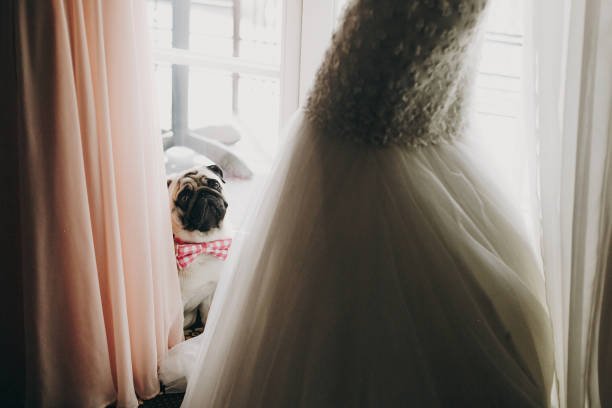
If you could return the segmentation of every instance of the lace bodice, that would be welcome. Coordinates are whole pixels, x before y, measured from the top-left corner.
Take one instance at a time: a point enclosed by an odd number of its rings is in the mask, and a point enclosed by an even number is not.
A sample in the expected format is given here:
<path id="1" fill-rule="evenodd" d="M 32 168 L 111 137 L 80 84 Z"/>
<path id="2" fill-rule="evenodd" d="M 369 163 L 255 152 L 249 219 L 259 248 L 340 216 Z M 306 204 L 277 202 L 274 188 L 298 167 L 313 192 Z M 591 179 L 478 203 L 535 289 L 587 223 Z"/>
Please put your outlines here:
<path id="1" fill-rule="evenodd" d="M 319 71 L 306 107 L 306 114 L 310 121 L 327 132 L 357 141 L 378 145 L 399 145 L 422 146 L 452 139 L 461 133 L 466 124 L 466 100 L 472 83 L 474 59 L 471 55 L 479 20 L 488 0 L 352 0 L 346 10 L 341 28 L 334 34 L 332 44 Z"/>

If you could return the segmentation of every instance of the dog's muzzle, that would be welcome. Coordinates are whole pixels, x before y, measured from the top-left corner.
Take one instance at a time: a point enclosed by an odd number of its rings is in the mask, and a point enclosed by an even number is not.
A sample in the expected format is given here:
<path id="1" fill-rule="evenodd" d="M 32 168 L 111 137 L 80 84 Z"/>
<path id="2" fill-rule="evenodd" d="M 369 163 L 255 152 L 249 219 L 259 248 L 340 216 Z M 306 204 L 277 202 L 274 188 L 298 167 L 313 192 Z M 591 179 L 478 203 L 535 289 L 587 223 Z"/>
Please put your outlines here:
<path id="1" fill-rule="evenodd" d="M 184 228 L 190 231 L 197 230 L 203 232 L 219 227 L 225 216 L 228 205 L 221 193 L 208 187 L 201 187 L 193 191 L 189 200 L 185 202 L 180 201 L 175 204 L 184 211 L 181 220 Z"/>

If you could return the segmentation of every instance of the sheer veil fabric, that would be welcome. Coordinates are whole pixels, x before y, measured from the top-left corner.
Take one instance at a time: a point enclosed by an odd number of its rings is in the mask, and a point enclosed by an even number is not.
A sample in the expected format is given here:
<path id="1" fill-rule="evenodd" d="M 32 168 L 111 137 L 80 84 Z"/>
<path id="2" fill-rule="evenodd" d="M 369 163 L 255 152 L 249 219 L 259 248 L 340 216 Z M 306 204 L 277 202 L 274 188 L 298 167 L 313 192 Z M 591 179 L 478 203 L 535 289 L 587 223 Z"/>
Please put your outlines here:
<path id="1" fill-rule="evenodd" d="M 118 407 L 137 407 L 137 397 L 150 398 L 159 393 L 158 362 L 172 346 L 182 339 L 182 309 L 174 259 L 162 154 L 154 119 L 150 53 L 144 1 L 83 1 L 79 0 L 37 1 L 14 1 L 8 20 L 13 28 L 15 62 L 5 73 L 9 81 L 17 80 L 19 129 L 15 136 L 18 167 L 12 174 L 19 182 L 22 261 L 18 273 L 23 284 L 25 343 L 25 401 L 28 406 L 104 407 L 115 401 Z"/>
<path id="2" fill-rule="evenodd" d="M 555 338 L 555 351 L 561 407 L 606 407 L 612 405 L 612 283 L 610 271 L 612 223 L 610 215 L 612 168 L 612 52 L 609 39 L 612 35 L 612 2 L 604 0 L 583 1 L 579 0 L 543 0 L 532 4 L 532 38 L 530 64 L 534 80 L 531 111 L 535 113 L 531 125 L 538 142 L 538 183 L 541 218 L 542 255 Z"/>
<path id="3" fill-rule="evenodd" d="M 231 277 L 221 284 L 205 335 L 177 350 L 185 356 L 190 347 L 201 347 L 199 360 L 192 368 L 184 359 L 181 367 L 191 372 L 184 406 L 239 406 L 395 406 L 407 402 L 425 406 L 450 406 L 458 400 L 478 406 L 546 406 L 552 376 L 550 330 L 536 258 L 515 227 L 521 223 L 482 174 L 468 146 L 459 143 L 411 152 L 390 149 L 376 151 L 320 138 L 315 143 L 310 137 L 297 141 L 275 175 Z M 516 347 L 503 345 L 511 336 Z M 401 178 L 380 176 L 401 173 Z M 410 211 L 400 203 L 410 202 Z M 174 365 L 181 358 L 174 354 Z"/>
<path id="4" fill-rule="evenodd" d="M 232 272 L 221 280 L 204 335 L 175 348 L 161 366 L 161 380 L 180 386 L 183 376 L 189 381 L 183 407 L 257 407 L 410 406 L 549 407 L 554 368 L 551 324 L 547 310 L 542 272 L 533 248 L 529 246 L 518 215 L 493 183 L 476 150 L 466 138 L 470 128 L 461 126 L 470 82 L 465 70 L 470 66 L 469 48 L 484 1 L 462 0 L 451 11 L 447 2 L 410 2 L 358 0 L 350 3 L 344 22 L 321 68 L 308 106 L 296 115 L 286 137 L 290 140 L 248 229 L 239 256 L 234 255 Z"/>

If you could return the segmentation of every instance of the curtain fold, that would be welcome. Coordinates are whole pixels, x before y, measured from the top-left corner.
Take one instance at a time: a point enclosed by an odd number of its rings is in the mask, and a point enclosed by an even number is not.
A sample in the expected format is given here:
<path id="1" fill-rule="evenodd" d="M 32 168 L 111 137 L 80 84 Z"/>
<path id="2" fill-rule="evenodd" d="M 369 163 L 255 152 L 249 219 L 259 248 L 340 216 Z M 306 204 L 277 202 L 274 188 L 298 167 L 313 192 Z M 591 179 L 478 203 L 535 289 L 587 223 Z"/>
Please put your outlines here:
<path id="1" fill-rule="evenodd" d="M 594 344 L 597 352 L 592 355 L 598 360 L 592 362 L 598 371 L 596 378 L 591 388 L 595 392 L 599 391 L 602 407 L 612 406 L 612 232 L 609 227 L 602 239 L 602 246 L 601 269 L 603 273 L 602 279 L 604 280 L 602 287 L 603 293 L 601 307 L 598 313 L 601 313 L 601 317 L 598 330 L 599 336 L 599 342 Z M 607 180 L 605 195 L 606 205 L 604 215 L 602 218 L 602 225 L 608 225 L 612 224 L 612 180 Z M 612 176 L 612 160 L 610 160 L 612 153 L 609 154 L 607 174 Z"/>
<path id="2" fill-rule="evenodd" d="M 0 138 L 0 184 L 2 188 L 0 203 L 0 254 L 3 270 L 0 280 L 0 312 L 0 325 L 3 329 L 3 334 L 0 338 L 0 348 L 5 351 L 2 370 L 0 370 L 0 406 L 14 407 L 23 406 L 25 395 L 25 346 L 23 299 L 23 288 L 21 274 L 17 273 L 20 267 L 21 242 L 19 221 L 20 215 L 19 185 L 16 170 L 18 166 L 17 153 L 17 146 L 19 127 L 16 102 L 17 86 L 16 76 L 15 23 L 14 17 L 15 5 L 14 1 L 2 1 L 0 5 L 0 73 L 0 124 L 3 134 Z"/>
<path id="3" fill-rule="evenodd" d="M 598 21 L 595 36 L 598 42 L 590 45 L 595 48 L 596 56 L 590 61 L 592 65 L 592 80 L 593 110 L 590 118 L 593 136 L 592 148 L 593 154 L 589 159 L 594 162 L 595 179 L 601 183 L 601 191 L 597 190 L 598 195 L 595 199 L 599 206 L 596 205 L 599 215 L 597 222 L 592 225 L 591 229 L 597 238 L 594 256 L 593 297 L 594 297 L 589 341 L 587 350 L 591 352 L 587 364 L 587 393 L 590 406 L 612 407 L 612 48 L 609 43 L 612 36 L 612 1 L 604 0 L 592 13 L 593 20 Z"/>
<path id="4" fill-rule="evenodd" d="M 610 353 L 609 333 L 611 308 L 602 307 L 602 301 L 610 297 L 610 284 L 605 284 L 606 270 L 609 266 L 611 220 L 609 214 L 610 196 L 609 185 L 612 180 L 612 169 L 608 160 L 612 155 L 612 138 L 610 118 L 612 114 L 612 50 L 608 44 L 612 34 L 612 3 L 608 0 L 544 0 L 533 4 L 531 58 L 533 94 L 527 96 L 534 101 L 532 126 L 537 136 L 539 157 L 538 188 L 541 207 L 541 245 L 548 297 L 555 334 L 558 387 L 561 407 L 594 407 L 607 406 L 603 399 L 612 387 L 612 371 L 601 372 Z"/>
<path id="5" fill-rule="evenodd" d="M 31 406 L 64 406 L 87 407 L 104 406 L 115 401 L 118 407 L 138 405 L 136 395 L 148 399 L 160 392 L 156 366 L 169 347 L 182 340 L 182 307 L 174 257 L 161 145 L 156 127 L 150 53 L 144 1 L 100 0 L 96 1 L 66 0 L 51 1 L 13 1 L 15 65 L 20 126 L 17 147 L 22 256 L 20 273 L 23 283 L 26 366 L 26 403 Z"/>

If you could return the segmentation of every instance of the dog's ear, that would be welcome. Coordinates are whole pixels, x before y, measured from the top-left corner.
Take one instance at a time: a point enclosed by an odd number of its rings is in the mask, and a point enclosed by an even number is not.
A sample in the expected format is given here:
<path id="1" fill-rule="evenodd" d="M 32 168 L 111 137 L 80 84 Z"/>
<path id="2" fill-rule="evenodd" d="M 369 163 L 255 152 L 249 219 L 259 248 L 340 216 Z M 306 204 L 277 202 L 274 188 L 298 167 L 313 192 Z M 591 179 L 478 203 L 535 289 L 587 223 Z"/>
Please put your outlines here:
<path id="1" fill-rule="evenodd" d="M 218 175 L 222 182 L 225 183 L 223 172 L 223 171 L 219 166 L 212 164 L 214 165 L 211 165 L 207 166 L 208 169 L 217 175 Z"/>
<path id="2" fill-rule="evenodd" d="M 172 183 L 173 179 L 172 177 L 168 177 L 167 180 L 167 188 L 169 188 L 171 183 Z"/>

